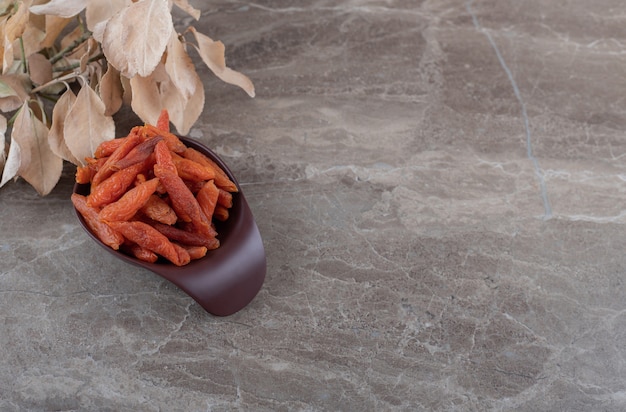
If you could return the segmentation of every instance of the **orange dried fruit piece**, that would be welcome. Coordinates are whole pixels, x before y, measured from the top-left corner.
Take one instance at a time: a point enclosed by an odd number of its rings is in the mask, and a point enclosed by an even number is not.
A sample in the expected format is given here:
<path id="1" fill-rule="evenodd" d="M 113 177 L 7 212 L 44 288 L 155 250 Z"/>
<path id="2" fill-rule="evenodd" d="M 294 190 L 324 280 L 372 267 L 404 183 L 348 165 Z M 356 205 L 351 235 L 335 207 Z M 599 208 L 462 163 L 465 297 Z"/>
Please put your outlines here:
<path id="1" fill-rule="evenodd" d="M 177 136 L 170 132 L 160 129 L 153 125 L 147 124 L 143 128 L 143 133 L 146 138 L 154 137 L 159 136 L 163 137 L 169 149 L 173 152 L 178 153 L 182 153 L 187 147 Z"/>
<path id="2" fill-rule="evenodd" d="M 121 145 L 112 153 L 94 176 L 91 183 L 92 187 L 97 186 L 103 181 L 113 174 L 117 170 L 114 166 L 118 161 L 124 157 L 136 146 L 142 141 L 142 137 L 137 133 L 133 133 L 131 132 Z"/>
<path id="3" fill-rule="evenodd" d="M 157 129 L 168 132 L 170 131 L 170 124 L 169 113 L 166 109 L 162 109 L 158 118 L 156 124 Z"/>
<path id="4" fill-rule="evenodd" d="M 104 223 L 99 218 L 99 210 L 87 204 L 87 200 L 85 196 L 75 193 L 71 195 L 71 200 L 74 206 L 84 219 L 87 225 L 96 236 L 105 244 L 115 250 L 118 250 L 120 246 L 124 241 L 124 237 L 119 233 Z"/>
<path id="5" fill-rule="evenodd" d="M 164 224 L 171 225 L 175 224 L 177 222 L 178 218 L 175 212 L 168 203 L 156 194 L 152 194 L 140 210 L 144 215 L 153 220 Z"/>
<path id="6" fill-rule="evenodd" d="M 192 222 L 196 230 L 203 234 L 209 235 L 210 231 L 210 225 L 205 215 L 203 214 L 197 201 L 193 194 L 178 175 L 170 153 L 164 141 L 160 141 L 155 148 L 156 160 L 157 162 L 154 167 L 155 176 L 159 178 L 171 200 L 173 209 L 182 220 L 188 222 Z"/>
<path id="7" fill-rule="evenodd" d="M 138 259 L 144 261 L 152 263 L 156 262 L 158 260 L 158 256 L 153 252 L 136 244 L 128 242 L 130 243 L 127 245 L 123 245 L 123 249 L 128 253 L 134 256 Z"/>
<path id="8" fill-rule="evenodd" d="M 78 166 L 76 172 L 75 177 L 75 181 L 80 184 L 89 184 L 94 174 L 94 169 L 87 165 L 88 166 Z"/>
<path id="9" fill-rule="evenodd" d="M 123 144 L 127 137 L 118 138 L 103 142 L 98 146 L 94 153 L 94 157 L 97 158 L 108 157 Z"/>
<path id="10" fill-rule="evenodd" d="M 208 250 L 207 247 L 203 246 L 192 246 L 180 245 L 189 253 L 191 260 L 195 260 L 199 259 L 203 257 L 207 254 Z"/>
<path id="11" fill-rule="evenodd" d="M 125 193 L 129 186 L 131 186 L 138 174 L 143 170 L 144 165 L 140 163 L 118 171 L 102 182 L 102 183 L 95 187 L 92 184 L 91 193 L 87 196 L 87 201 L 90 206 L 99 207 L 114 202 Z"/>
<path id="12" fill-rule="evenodd" d="M 159 141 L 163 139 L 161 136 L 155 136 L 144 141 L 140 143 L 134 147 L 122 158 L 118 160 L 113 164 L 111 166 L 112 169 L 117 170 L 123 169 L 136 163 L 144 162 L 154 151 L 154 147 Z"/>
<path id="13" fill-rule="evenodd" d="M 201 208 L 207 219 L 211 220 L 213 216 L 214 211 L 218 201 L 219 195 L 219 189 L 215 184 L 213 180 L 208 180 L 196 194 L 196 198 Z"/>
<path id="14" fill-rule="evenodd" d="M 194 161 L 204 166 L 212 169 L 215 175 L 214 179 L 217 186 L 229 192 L 234 193 L 238 191 L 237 187 L 234 182 L 231 181 L 227 174 L 223 171 L 219 165 L 201 152 L 193 148 L 187 147 L 182 153 L 183 157 Z"/>
<path id="15" fill-rule="evenodd" d="M 154 178 L 138 185 L 124 193 L 118 200 L 103 207 L 100 213 L 100 219 L 106 221 L 123 221 L 131 219 L 146 203 L 149 198 L 155 191 L 159 183 L 158 178 Z"/>
<path id="16" fill-rule="evenodd" d="M 190 258 L 189 253 L 184 249 L 175 245 L 165 236 L 148 224 L 138 221 L 115 221 L 106 223 L 120 233 L 127 239 L 146 249 L 151 251 L 163 257 L 179 267 L 190 262 Z"/>
<path id="17" fill-rule="evenodd" d="M 171 240 L 189 246 L 204 246 L 211 250 L 219 247 L 219 241 L 215 236 L 216 232 L 210 235 L 206 235 L 195 232 L 187 231 L 176 227 L 155 222 L 151 225 L 162 234 Z"/>
<path id="18" fill-rule="evenodd" d="M 222 206 L 226 208 L 231 208 L 233 203 L 232 196 L 232 194 L 222 189 L 218 189 L 218 196 L 217 203 Z"/>
<path id="19" fill-rule="evenodd" d="M 171 156 L 178 174 L 185 182 L 199 182 L 214 179 L 215 175 L 214 171 L 192 160 L 176 155 L 177 156 Z"/>
<path id="20" fill-rule="evenodd" d="M 218 204 L 215 208 L 213 216 L 216 219 L 220 221 L 226 221 L 228 218 L 230 213 L 229 212 L 228 208 Z"/>

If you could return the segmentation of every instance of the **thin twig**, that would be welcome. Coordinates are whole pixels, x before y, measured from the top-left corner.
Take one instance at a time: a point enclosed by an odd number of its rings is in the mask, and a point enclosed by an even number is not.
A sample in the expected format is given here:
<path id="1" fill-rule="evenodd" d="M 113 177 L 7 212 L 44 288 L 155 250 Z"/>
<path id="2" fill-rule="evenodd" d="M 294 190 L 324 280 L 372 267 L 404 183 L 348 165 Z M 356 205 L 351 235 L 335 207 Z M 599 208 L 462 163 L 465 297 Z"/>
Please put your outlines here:
<path id="1" fill-rule="evenodd" d="M 49 59 L 50 63 L 54 64 L 65 57 L 68 54 L 74 50 L 88 39 L 92 34 L 90 31 L 84 31 L 80 38 L 79 38 L 63 49 Z"/>

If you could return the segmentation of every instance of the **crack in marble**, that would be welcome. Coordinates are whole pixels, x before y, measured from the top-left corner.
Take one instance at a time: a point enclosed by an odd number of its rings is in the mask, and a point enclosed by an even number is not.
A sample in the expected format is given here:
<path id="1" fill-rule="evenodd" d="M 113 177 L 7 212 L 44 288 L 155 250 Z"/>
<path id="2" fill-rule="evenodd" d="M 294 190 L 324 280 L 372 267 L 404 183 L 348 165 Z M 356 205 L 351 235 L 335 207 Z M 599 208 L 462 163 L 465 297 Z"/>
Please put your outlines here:
<path id="1" fill-rule="evenodd" d="M 472 8 L 473 0 L 466 1 L 466 8 L 471 17 L 476 30 L 485 35 L 493 49 L 497 57 L 499 62 L 506 74 L 512 87 L 516 98 L 521 107 L 521 112 L 525 130 L 527 155 L 528 159 L 532 162 L 540 187 L 541 196 L 544 208 L 544 213 L 543 220 L 549 220 L 552 216 L 552 210 L 548 196 L 545 178 L 537 158 L 533 153 L 532 144 L 532 140 L 529 117 L 526 109 L 526 105 L 522 97 L 514 77 L 510 69 L 504 59 L 495 41 L 489 32 L 482 27 L 475 13 Z"/>

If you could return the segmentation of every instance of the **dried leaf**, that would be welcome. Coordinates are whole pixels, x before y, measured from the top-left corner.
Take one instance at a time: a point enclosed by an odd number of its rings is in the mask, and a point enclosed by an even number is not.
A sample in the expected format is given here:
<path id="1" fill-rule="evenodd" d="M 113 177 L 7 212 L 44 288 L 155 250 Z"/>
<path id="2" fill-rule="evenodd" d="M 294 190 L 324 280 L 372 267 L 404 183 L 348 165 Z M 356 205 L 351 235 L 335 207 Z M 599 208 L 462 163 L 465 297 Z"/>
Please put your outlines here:
<path id="1" fill-rule="evenodd" d="M 193 7 L 189 4 L 187 0 L 173 0 L 173 3 L 182 10 L 184 11 L 197 20 L 199 19 L 201 15 L 201 11 L 200 10 Z"/>
<path id="2" fill-rule="evenodd" d="M 30 87 L 30 81 L 27 75 L 23 74 L 7 74 L 5 75 L 0 75 L 0 110 L 4 112 L 9 112 L 18 109 L 28 98 Z"/>
<path id="3" fill-rule="evenodd" d="M 112 17 L 106 25 L 103 36 L 102 47 L 107 60 L 120 71 L 122 75 L 131 78 L 136 75 L 147 76 L 152 72 L 160 61 L 168 43 L 173 27 L 172 17 L 166 0 L 141 0 L 123 9 Z"/>
<path id="4" fill-rule="evenodd" d="M 85 157 L 91 157 L 98 145 L 104 141 L 110 140 L 115 137 L 115 126 L 112 117 L 105 115 L 105 105 L 95 91 L 85 84 L 78 93 L 76 100 L 70 109 L 65 119 L 64 132 L 65 143 L 70 150 L 73 156 L 83 164 Z"/>
<path id="5" fill-rule="evenodd" d="M 203 84 L 197 73 L 193 72 L 193 94 L 187 97 L 182 94 L 168 75 L 162 63 L 150 76 L 144 77 L 136 76 L 130 80 L 132 91 L 132 99 L 131 106 L 133 110 L 144 122 L 155 124 L 162 109 L 167 109 L 172 123 L 180 134 L 187 134 L 202 112 L 204 105 L 204 89 Z"/>
<path id="6" fill-rule="evenodd" d="M 205 99 L 203 83 L 199 76 L 194 72 L 194 81 L 195 83 L 194 92 L 190 97 L 185 97 L 173 82 L 168 82 L 161 85 L 162 93 L 162 106 L 168 110 L 171 122 L 175 127 L 178 133 L 183 135 L 187 135 L 193 125 L 197 120 L 201 114 L 204 107 Z"/>
<path id="7" fill-rule="evenodd" d="M 0 115 L 0 170 L 2 170 L 6 161 L 6 144 L 5 135 L 7 127 L 7 121 L 4 116 Z"/>
<path id="8" fill-rule="evenodd" d="M 24 33 L 28 20 L 29 15 L 27 3 L 21 2 L 18 7 L 17 11 L 7 20 L 4 26 L 4 33 L 3 46 L 4 44 L 2 71 L 4 75 L 9 72 L 13 64 L 14 59 L 13 50 L 13 42 Z"/>
<path id="9" fill-rule="evenodd" d="M 124 91 L 119 71 L 109 64 L 106 72 L 102 78 L 99 86 L 100 96 L 106 108 L 105 115 L 110 116 L 116 113 L 121 107 L 123 103 L 123 97 Z"/>
<path id="10" fill-rule="evenodd" d="M 196 85 L 196 71 L 193 62 L 187 53 L 184 47 L 175 32 L 173 32 L 167 47 L 167 56 L 165 64 L 165 69 L 171 80 L 185 99 L 189 99 L 195 91 Z"/>
<path id="11" fill-rule="evenodd" d="M 4 186 L 8 181 L 16 177 L 19 171 L 22 161 L 21 149 L 18 144 L 13 137 L 10 143 L 9 150 L 2 174 L 2 178 L 0 181 L 0 187 Z"/>
<path id="12" fill-rule="evenodd" d="M 47 15 L 45 23 L 45 36 L 41 43 L 41 48 L 49 48 L 53 46 L 57 38 L 72 19 L 70 18 L 65 18 L 51 15 Z"/>
<path id="13" fill-rule="evenodd" d="M 203 61 L 216 76 L 224 82 L 238 86 L 248 93 L 250 97 L 255 97 L 255 90 L 252 81 L 246 76 L 227 67 L 225 63 L 225 45 L 220 41 L 215 41 L 203 34 L 198 32 L 191 26 L 190 30 L 193 34 L 198 44 L 196 48 Z"/>
<path id="14" fill-rule="evenodd" d="M 0 3 L 0 14 L 3 14 L 8 13 L 10 7 L 13 7 L 14 4 L 14 0 L 1 0 Z"/>
<path id="15" fill-rule="evenodd" d="M 49 143 L 52 151 L 58 156 L 76 165 L 81 163 L 72 153 L 67 146 L 65 142 L 64 133 L 65 121 L 70 110 L 76 100 L 76 96 L 69 87 L 58 100 L 55 105 L 52 112 L 52 121 L 49 133 Z"/>
<path id="16" fill-rule="evenodd" d="M 91 37 L 85 42 L 86 46 L 86 49 L 84 53 L 80 58 L 80 70 L 82 74 L 87 70 L 87 66 L 89 59 L 95 55 L 99 51 L 99 47 L 97 41 Z"/>
<path id="17" fill-rule="evenodd" d="M 52 0 L 47 3 L 40 5 L 31 6 L 29 9 L 31 13 L 39 15 L 53 15 L 66 18 L 72 17 L 78 14 L 83 10 L 84 10 L 87 4 L 87 0 Z"/>
<path id="18" fill-rule="evenodd" d="M 45 33 L 44 29 L 41 29 L 35 25 L 31 23 L 29 23 L 21 37 L 25 55 L 29 56 L 42 50 L 42 43 L 45 37 Z M 18 40 L 16 40 L 13 46 L 14 52 L 19 50 L 19 54 L 16 57 L 21 60 L 21 51 L 19 45 Z"/>
<path id="19" fill-rule="evenodd" d="M 132 4 L 132 0 L 87 0 L 88 4 L 86 10 L 86 19 L 87 27 L 93 34 L 93 38 L 102 43 L 104 29 L 109 19 L 118 12 L 124 8 Z"/>
<path id="20" fill-rule="evenodd" d="M 63 161 L 60 157 L 53 153 L 48 142 L 48 129 L 41 121 L 34 116 L 28 106 L 26 102 L 20 110 L 15 121 L 12 132 L 12 139 L 19 144 L 21 160 L 18 172 L 18 175 L 23 178 L 36 189 L 41 196 L 47 195 L 56 185 L 61 175 L 63 166 Z M 28 151 L 28 157 L 24 156 Z M 28 158 L 28 162 L 23 161 Z"/>
<path id="21" fill-rule="evenodd" d="M 20 2 L 17 10 L 7 21 L 5 27 L 4 34 L 6 38 L 10 39 L 11 42 L 21 36 L 25 30 L 28 23 L 29 17 L 28 10 L 28 6 L 27 2 Z"/>
<path id="22" fill-rule="evenodd" d="M 51 81 L 53 77 L 52 69 L 52 65 L 48 59 L 43 55 L 39 53 L 33 53 L 28 58 L 28 65 L 30 73 L 30 77 L 32 81 L 35 85 L 41 85 L 47 83 Z"/>
<path id="23" fill-rule="evenodd" d="M 146 77 L 136 76 L 130 79 L 129 83 L 131 94 L 131 108 L 145 123 L 155 124 L 162 109 L 160 92 L 159 87 L 159 83 L 156 79 L 159 69 Z"/>

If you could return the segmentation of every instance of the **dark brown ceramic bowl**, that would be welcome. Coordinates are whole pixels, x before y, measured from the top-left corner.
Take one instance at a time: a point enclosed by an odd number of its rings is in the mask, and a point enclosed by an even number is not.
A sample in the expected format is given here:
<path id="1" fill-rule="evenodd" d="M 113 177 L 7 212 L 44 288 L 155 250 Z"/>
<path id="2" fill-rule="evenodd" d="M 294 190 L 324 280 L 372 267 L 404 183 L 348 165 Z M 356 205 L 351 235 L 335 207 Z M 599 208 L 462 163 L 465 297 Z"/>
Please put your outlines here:
<path id="1" fill-rule="evenodd" d="M 215 222 L 221 247 L 207 253 L 205 257 L 192 261 L 187 265 L 179 267 L 160 259 L 154 263 L 145 262 L 119 251 L 114 250 L 100 241 L 91 231 L 78 211 L 74 210 L 82 226 L 97 244 L 116 257 L 127 262 L 147 269 L 170 281 L 198 302 L 205 310 L 214 315 L 225 316 L 235 313 L 246 306 L 257 294 L 263 284 L 266 272 L 266 259 L 262 239 L 248 204 L 238 182 L 228 167 L 215 153 L 205 146 L 189 138 L 180 137 L 186 145 L 202 152 L 218 163 L 240 190 L 233 195 L 233 204 L 226 222 Z M 90 185 L 76 184 L 73 192 L 83 195 L 89 195 Z"/>

